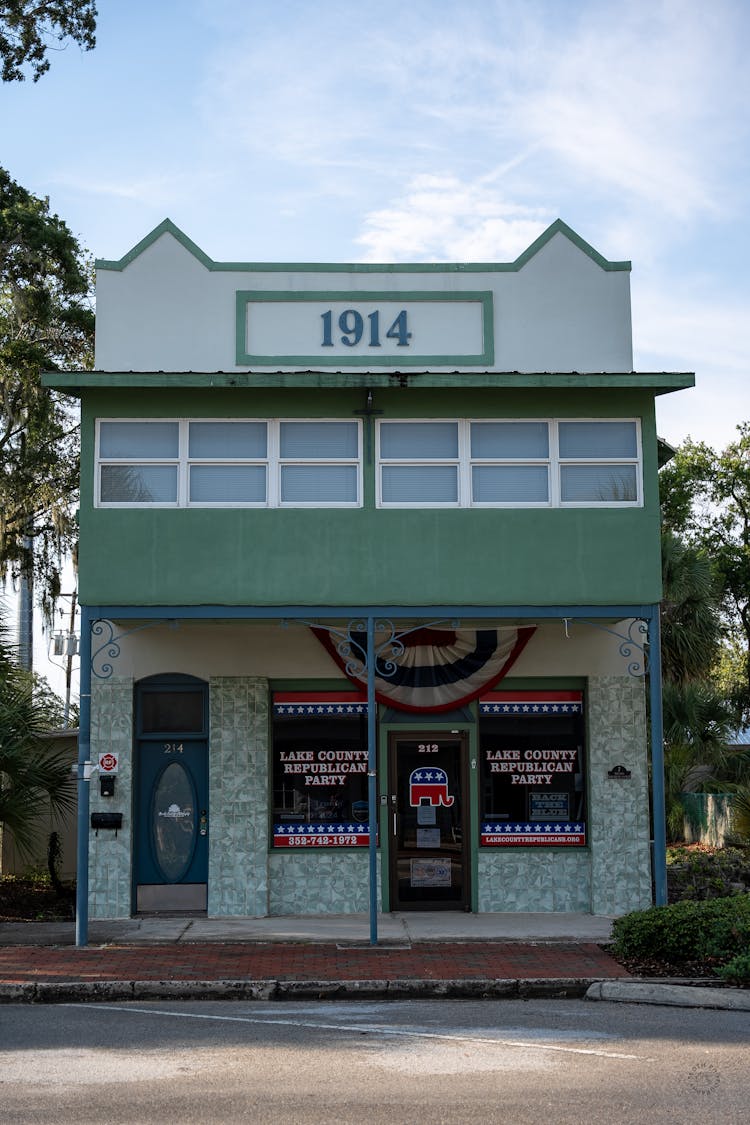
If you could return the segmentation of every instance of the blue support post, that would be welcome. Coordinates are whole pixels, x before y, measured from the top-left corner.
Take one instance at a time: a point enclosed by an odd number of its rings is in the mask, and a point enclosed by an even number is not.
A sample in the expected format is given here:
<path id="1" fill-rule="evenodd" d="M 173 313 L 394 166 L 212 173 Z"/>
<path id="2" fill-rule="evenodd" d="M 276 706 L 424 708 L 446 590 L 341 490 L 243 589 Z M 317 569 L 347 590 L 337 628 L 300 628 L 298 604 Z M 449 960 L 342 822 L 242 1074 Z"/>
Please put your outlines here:
<path id="1" fill-rule="evenodd" d="M 652 819 L 654 839 L 653 846 L 654 895 L 655 905 L 665 905 L 667 900 L 666 837 L 662 699 L 662 680 L 659 605 L 654 605 L 649 621 L 649 677 L 652 781 Z"/>
<path id="2" fill-rule="evenodd" d="M 370 922 L 370 945 L 377 945 L 378 938 L 377 931 L 377 824 L 378 818 L 376 780 L 377 753 L 376 738 L 375 665 L 376 660 L 374 639 L 375 633 L 374 617 L 367 616 L 367 684 L 368 706 L 368 803 L 369 835 L 369 900 Z"/>
<path id="3" fill-rule="evenodd" d="M 76 945 L 83 948 L 88 944 L 88 887 L 90 780 L 91 648 L 91 622 L 89 606 L 81 606 L 80 671 L 80 707 L 77 776 L 77 865 L 76 898 Z"/>

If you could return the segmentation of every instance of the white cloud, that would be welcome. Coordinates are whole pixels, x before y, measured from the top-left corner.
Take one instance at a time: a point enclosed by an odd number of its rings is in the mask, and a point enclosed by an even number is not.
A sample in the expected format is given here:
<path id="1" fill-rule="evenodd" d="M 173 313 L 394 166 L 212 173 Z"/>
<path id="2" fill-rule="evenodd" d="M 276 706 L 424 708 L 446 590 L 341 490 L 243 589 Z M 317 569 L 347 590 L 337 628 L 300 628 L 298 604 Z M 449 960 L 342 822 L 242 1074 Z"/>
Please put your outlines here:
<path id="1" fill-rule="evenodd" d="M 678 364 L 680 370 L 717 369 L 728 375 L 744 375 L 750 380 L 750 321 L 745 300 L 710 291 L 705 284 L 682 285 L 678 288 L 663 281 L 658 284 L 650 283 L 634 287 L 633 297 L 634 344 L 638 353 L 660 369 L 663 363 Z M 750 413 L 750 395 L 747 406 Z"/>
<path id="2" fill-rule="evenodd" d="M 539 60 L 544 75 L 537 88 L 522 93 L 516 106 L 519 125 L 586 183 L 619 190 L 622 198 L 637 198 L 679 220 L 720 207 L 718 166 L 723 157 L 732 157 L 728 116 L 737 103 L 737 90 L 749 90 L 745 64 L 733 38 L 733 7 L 717 2 L 708 15 L 703 5 L 662 4 L 594 5 L 588 18 L 554 50 L 547 44 Z"/>
<path id="3" fill-rule="evenodd" d="M 170 176 L 160 175 L 131 178 L 123 177 L 102 178 L 95 176 L 72 176 L 68 174 L 62 174 L 51 177 L 62 188 L 84 194 L 138 202 L 153 206 L 166 206 L 174 202 L 176 183 L 179 175 Z"/>
<path id="4" fill-rule="evenodd" d="M 669 286 L 664 280 L 633 287 L 634 348 L 636 368 L 642 370 L 695 371 L 696 388 L 657 398 L 657 413 L 660 431 L 669 441 L 679 442 L 689 435 L 721 448 L 736 437 L 735 428 L 739 422 L 750 419 L 750 406 L 748 358 L 750 354 L 750 324 L 746 302 L 735 295 L 727 296 L 696 281 L 694 285 Z"/>
<path id="5" fill-rule="evenodd" d="M 367 257 L 507 257 L 526 237 L 525 221 L 588 214 L 584 238 L 618 225 L 654 255 L 689 222 L 722 215 L 740 204 L 726 171 L 740 160 L 747 134 L 743 106 L 750 91 L 740 44 L 746 21 L 741 2 L 717 0 L 706 6 L 677 0 L 576 0 L 563 4 L 558 0 L 415 0 L 407 6 L 392 0 L 357 8 L 332 0 L 319 4 L 283 2 L 274 7 L 217 0 L 210 10 L 217 33 L 199 85 L 198 107 L 203 155 L 227 166 L 257 199 L 276 198 L 304 224 L 306 215 L 319 214 L 322 199 L 356 230 Z M 602 251 L 625 257 L 636 256 L 628 244 L 617 251 L 606 236 Z M 424 189 L 425 177 L 454 179 L 457 185 Z M 453 222 L 439 212 L 453 200 L 457 210 Z M 488 170 L 504 168 L 493 193 Z"/>
<path id="6" fill-rule="evenodd" d="M 513 261 L 556 216 L 540 209 L 527 208 L 504 201 L 498 191 L 482 179 L 474 183 L 464 183 L 454 176 L 425 175 L 416 178 L 407 188 L 406 193 L 389 207 L 377 210 L 366 216 L 363 230 L 356 241 L 365 248 L 364 260 L 372 262 L 430 260 L 473 261 Z"/>

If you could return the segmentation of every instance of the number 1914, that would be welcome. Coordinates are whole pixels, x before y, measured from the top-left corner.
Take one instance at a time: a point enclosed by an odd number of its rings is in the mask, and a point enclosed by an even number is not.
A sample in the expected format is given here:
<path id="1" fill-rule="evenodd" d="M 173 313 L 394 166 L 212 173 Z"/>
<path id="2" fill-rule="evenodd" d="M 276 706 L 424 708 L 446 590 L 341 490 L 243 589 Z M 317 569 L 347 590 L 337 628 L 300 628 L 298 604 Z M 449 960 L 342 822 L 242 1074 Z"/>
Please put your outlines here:
<path id="1" fill-rule="evenodd" d="M 358 310 L 351 308 L 343 311 L 334 323 L 334 315 L 332 310 L 328 310 L 320 315 L 323 322 L 322 347 L 334 347 L 334 330 L 338 333 L 338 342 L 348 347 L 355 347 L 367 336 L 367 347 L 381 347 L 381 329 L 380 310 L 375 310 L 364 317 Z M 407 320 L 407 310 L 401 310 L 385 332 L 385 338 L 396 340 L 398 347 L 408 347 L 412 334 L 408 329 Z"/>

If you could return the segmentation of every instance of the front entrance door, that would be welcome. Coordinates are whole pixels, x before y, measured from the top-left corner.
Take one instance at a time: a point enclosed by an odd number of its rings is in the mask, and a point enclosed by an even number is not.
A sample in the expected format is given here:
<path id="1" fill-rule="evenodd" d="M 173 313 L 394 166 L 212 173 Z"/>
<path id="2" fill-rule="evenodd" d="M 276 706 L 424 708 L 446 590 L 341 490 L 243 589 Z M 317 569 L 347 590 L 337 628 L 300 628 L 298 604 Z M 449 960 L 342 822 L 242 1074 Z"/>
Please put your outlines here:
<path id="1" fill-rule="evenodd" d="M 390 871 L 391 909 L 399 910 L 469 909 L 470 897 L 468 874 L 467 834 L 466 733 L 415 734 L 391 733 L 390 740 Z"/>
<path id="2" fill-rule="evenodd" d="M 205 911 L 207 906 L 208 846 L 208 745 L 207 741 L 205 685 L 188 677 L 174 677 L 169 680 L 144 681 L 138 688 L 136 703 L 138 737 L 136 745 L 135 826 L 135 906 L 137 912 L 158 912 Z"/>

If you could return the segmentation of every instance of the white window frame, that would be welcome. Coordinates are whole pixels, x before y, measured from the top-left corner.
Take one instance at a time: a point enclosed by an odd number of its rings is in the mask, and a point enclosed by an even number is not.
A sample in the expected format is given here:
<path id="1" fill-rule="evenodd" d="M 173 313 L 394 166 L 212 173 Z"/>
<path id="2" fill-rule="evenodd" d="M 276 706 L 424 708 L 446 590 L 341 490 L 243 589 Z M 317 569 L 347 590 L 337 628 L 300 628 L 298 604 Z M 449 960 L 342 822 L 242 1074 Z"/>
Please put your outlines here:
<path id="1" fill-rule="evenodd" d="M 554 453 L 552 428 L 548 419 L 542 418 L 472 418 L 465 421 L 466 431 L 465 439 L 466 445 L 466 458 L 468 462 L 466 495 L 469 499 L 469 506 L 477 508 L 547 508 L 553 506 Z M 473 423 L 539 423 L 547 425 L 548 445 L 547 457 L 505 458 L 483 458 L 473 457 L 471 453 L 471 427 Z M 515 501 L 489 502 L 474 501 L 473 496 L 473 468 L 483 466 L 506 466 L 511 467 L 524 466 L 545 467 L 547 471 L 547 499 L 536 501 Z"/>
<path id="2" fill-rule="evenodd" d="M 399 508 L 422 509 L 427 508 L 450 509 L 467 506 L 461 501 L 466 494 L 466 481 L 465 466 L 462 467 L 462 421 L 454 418 L 385 418 L 376 420 L 376 508 Z M 455 423 L 458 428 L 458 456 L 454 458 L 447 457 L 435 458 L 406 459 L 402 457 L 394 458 L 382 458 L 381 453 L 381 427 L 391 423 L 421 424 L 438 423 Z M 409 502 L 387 502 L 382 499 L 382 467 L 419 466 L 436 467 L 455 466 L 457 471 L 457 501 Z"/>
<path id="3" fill-rule="evenodd" d="M 384 418 L 376 420 L 376 507 L 385 509 L 470 508 L 546 509 L 551 508 L 631 508 L 643 506 L 643 469 L 641 428 L 640 419 L 632 417 L 510 418 Z M 382 468 L 391 465 L 444 465 L 458 464 L 458 500 L 442 502 L 392 502 L 383 500 Z M 383 458 L 381 454 L 381 426 L 391 423 L 405 423 L 412 424 L 442 422 L 456 422 L 458 426 L 458 458 L 427 459 Z M 472 500 L 472 469 L 483 465 L 525 465 L 548 466 L 548 499 L 541 501 L 523 501 L 481 502 Z M 636 456 L 631 458 L 560 458 L 559 453 L 559 426 L 561 422 L 570 423 L 626 422 L 635 424 L 636 442 Z M 484 423 L 530 422 L 546 424 L 548 429 L 548 458 L 479 458 L 471 456 L 471 424 Z M 634 465 L 636 472 L 636 500 L 562 501 L 561 470 L 565 465 L 607 466 Z"/>
<path id="4" fill-rule="evenodd" d="M 348 418 L 314 418 L 301 417 L 277 419 L 268 434 L 273 434 L 273 445 L 269 444 L 269 451 L 274 450 L 270 458 L 273 469 L 273 482 L 269 481 L 269 497 L 273 494 L 273 502 L 269 506 L 283 508 L 358 508 L 362 506 L 363 487 L 362 480 L 362 423 L 360 419 Z M 352 466 L 356 467 L 356 501 L 347 501 L 318 503 L 314 501 L 282 501 L 281 496 L 282 469 L 287 466 L 301 466 L 312 465 L 318 467 L 328 465 L 339 467 Z M 355 424 L 357 435 L 357 456 L 353 458 L 318 458 L 308 457 L 302 458 L 282 457 L 280 450 L 282 424 L 295 422 L 312 424 L 335 423 Z"/>
<path id="5" fill-rule="evenodd" d="M 179 505 L 189 508 L 264 508 L 269 507 L 270 481 L 270 428 L 267 419 L 243 418 L 190 418 L 181 420 L 180 441 L 180 459 L 184 488 L 182 495 L 185 501 Z M 261 466 L 265 468 L 266 488 L 266 499 L 259 501 L 190 501 L 190 471 L 193 466 L 224 466 L 233 465 L 254 467 Z M 225 458 L 215 457 L 191 457 L 189 451 L 189 433 L 191 424 L 204 422 L 220 424 L 225 423 L 260 423 L 266 425 L 266 456 L 245 458 L 229 457 Z"/>
<path id="6" fill-rule="evenodd" d="M 643 506 L 643 472 L 642 443 L 640 419 L 632 417 L 610 417 L 604 418 L 572 417 L 555 419 L 552 423 L 554 431 L 556 505 L 562 508 L 634 508 Z M 634 457 L 594 458 L 563 458 L 559 456 L 559 424 L 576 422 L 590 423 L 633 423 L 635 427 L 636 452 Z M 562 500 L 562 468 L 566 466 L 635 466 L 636 496 L 635 500 L 566 501 Z"/>
<path id="7" fill-rule="evenodd" d="M 107 509 L 136 508 L 152 509 L 161 508 L 173 509 L 181 506 L 180 502 L 184 487 L 180 465 L 183 446 L 183 437 L 179 419 L 171 417 L 146 418 L 142 417 L 109 417 L 96 419 L 95 449 L 94 507 Z M 177 496 L 175 500 L 144 503 L 132 501 L 101 501 L 101 467 L 106 466 L 127 466 L 135 464 L 141 465 L 172 466 L 177 467 Z M 132 457 L 124 458 L 102 457 L 100 447 L 102 423 L 163 423 L 178 424 L 178 457 L 152 458 L 148 457 L 136 458 Z"/>
<path id="8" fill-rule="evenodd" d="M 361 508 L 363 503 L 362 462 L 362 420 L 352 418 L 303 418 L 147 417 L 103 417 L 96 419 L 95 452 L 94 507 L 105 509 L 188 509 L 247 508 L 253 509 L 282 508 Z M 281 465 L 355 465 L 357 494 L 355 501 L 327 502 L 281 502 Z M 107 465 L 132 465 L 175 465 L 177 469 L 177 499 L 173 501 L 146 502 L 130 501 L 101 501 L 101 467 Z M 280 458 L 280 424 L 286 421 L 320 423 L 346 421 L 356 426 L 357 440 L 357 456 L 350 458 Z M 262 501 L 189 501 L 189 472 L 192 465 L 221 465 L 264 466 L 266 473 L 266 498 Z M 267 443 L 265 458 L 198 458 L 189 456 L 189 425 L 202 422 L 224 423 L 258 422 L 266 425 Z M 179 436 L 178 456 L 165 458 L 102 458 L 100 448 L 101 424 L 110 423 L 177 423 Z"/>

